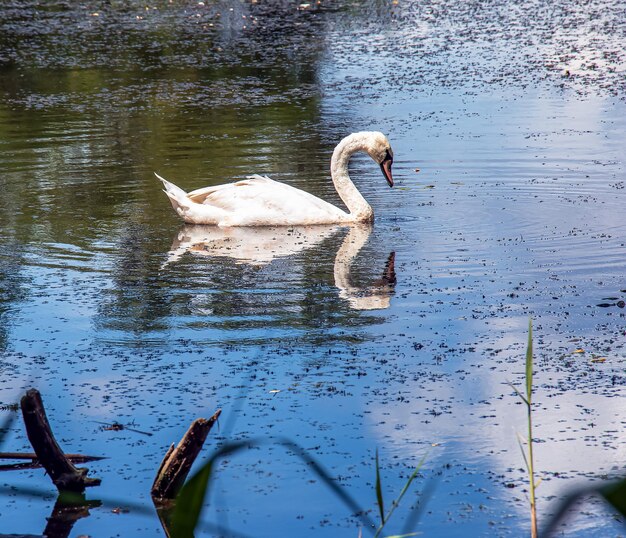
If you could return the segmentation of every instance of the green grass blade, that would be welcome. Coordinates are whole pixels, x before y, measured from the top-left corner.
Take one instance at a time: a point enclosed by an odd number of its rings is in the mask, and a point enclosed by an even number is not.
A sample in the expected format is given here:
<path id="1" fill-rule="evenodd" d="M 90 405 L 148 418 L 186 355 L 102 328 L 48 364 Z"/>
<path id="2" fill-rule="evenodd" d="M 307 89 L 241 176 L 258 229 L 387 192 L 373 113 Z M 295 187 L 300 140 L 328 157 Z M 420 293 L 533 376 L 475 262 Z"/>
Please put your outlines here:
<path id="1" fill-rule="evenodd" d="M 322 481 L 326 486 L 336 494 L 339 498 L 361 521 L 364 526 L 370 530 L 375 528 L 375 523 L 366 513 L 362 508 L 346 490 L 336 483 L 328 472 L 305 450 L 293 441 L 284 438 L 276 441 L 282 445 L 305 462 L 309 467 Z"/>
<path id="2" fill-rule="evenodd" d="M 526 356 L 526 399 L 529 405 L 531 401 L 532 395 L 533 371 L 533 354 L 532 331 L 532 319 L 529 318 L 528 339 L 527 349 Z"/>
<path id="3" fill-rule="evenodd" d="M 392 510 L 398 505 L 406 492 L 410 486 L 412 482 L 416 477 L 424 463 L 428 454 L 427 452 L 418 463 L 415 469 L 405 484 L 402 490 L 397 499 L 393 502 L 394 506 L 388 515 L 387 520 L 391 514 Z"/>
<path id="4" fill-rule="evenodd" d="M 241 451 L 257 444 L 257 440 L 247 440 L 242 442 L 227 443 L 213 453 L 210 459 L 185 484 L 178 495 L 172 517 L 172 524 L 171 533 L 174 538 L 193 538 L 194 530 L 199 522 L 215 463 L 221 457 Z"/>
<path id="5" fill-rule="evenodd" d="M 518 438 L 518 442 L 523 458 L 527 471 L 530 469 L 528 460 L 527 458 L 526 451 L 524 447 L 522 439 L 519 433 L 517 434 Z"/>
<path id="6" fill-rule="evenodd" d="M 221 448 L 214 452 L 210 458 L 183 487 L 177 498 L 172 517 L 171 535 L 175 538 L 192 538 L 195 529 L 199 523 L 203 506 L 210 485 L 215 462 L 220 458 L 272 440 L 251 439 L 239 442 L 225 444 Z M 328 488 L 332 490 L 349 509 L 360 518 L 365 527 L 371 529 L 375 528 L 374 522 L 348 493 L 332 479 L 330 475 L 308 452 L 294 442 L 287 439 L 280 439 L 275 442 L 282 445 L 306 463 L 311 471 L 316 474 Z"/>
<path id="7" fill-rule="evenodd" d="M 420 494 L 420 500 L 406 518 L 402 531 L 403 534 L 408 534 L 417 524 L 428 503 L 432 497 L 436 488 L 438 480 L 432 478 L 425 486 Z"/>
<path id="8" fill-rule="evenodd" d="M 376 483 L 375 485 L 377 501 L 381 520 L 381 525 L 385 524 L 385 519 L 384 502 L 382 493 L 382 489 L 380 475 L 379 458 L 378 453 L 378 449 L 376 449 L 375 459 L 376 473 Z"/>
<path id="9" fill-rule="evenodd" d="M 599 494 L 616 510 L 623 516 L 626 517 L 626 478 L 619 481 L 599 488 L 598 489 Z"/>
<path id="10" fill-rule="evenodd" d="M 202 467 L 200 471 L 193 476 L 185 485 L 178 496 L 172 518 L 172 526 L 171 533 L 174 538 L 192 538 L 196 527 L 199 521 L 213 468 L 213 461 L 211 461 Z"/>
<path id="11" fill-rule="evenodd" d="M 523 395 L 517 387 L 510 382 L 507 382 L 508 385 L 513 389 L 523 402 L 527 405 L 529 405 L 529 403 L 525 396 Z"/>
<path id="12" fill-rule="evenodd" d="M 3 445 L 4 439 L 8 434 L 11 428 L 12 424 L 16 418 L 17 414 L 13 413 L 6 417 L 0 426 L 0 445 Z"/>
<path id="13" fill-rule="evenodd" d="M 404 486 L 397 498 L 393 501 L 390 509 L 380 526 L 379 526 L 375 535 L 375 538 L 379 535 L 386 523 L 391 517 L 393 513 L 399 504 L 404 495 L 409 488 L 411 484 L 416 477 L 424 463 L 428 453 L 424 455 L 407 481 Z"/>
<path id="14" fill-rule="evenodd" d="M 603 486 L 587 486 L 572 490 L 559 505 L 540 535 L 546 537 L 563 531 L 558 529 L 562 525 L 571 509 L 585 498 L 594 495 L 598 495 L 624 517 L 626 517 L 626 477 L 619 480 Z"/>
<path id="15" fill-rule="evenodd" d="M 562 525 L 566 518 L 568 513 L 586 494 L 582 489 L 571 493 L 560 503 L 556 510 L 550 518 L 546 526 L 544 526 L 540 534 L 540 536 L 547 538 L 559 532 L 559 535 L 562 535 L 562 528 L 560 533 L 557 529 Z"/>

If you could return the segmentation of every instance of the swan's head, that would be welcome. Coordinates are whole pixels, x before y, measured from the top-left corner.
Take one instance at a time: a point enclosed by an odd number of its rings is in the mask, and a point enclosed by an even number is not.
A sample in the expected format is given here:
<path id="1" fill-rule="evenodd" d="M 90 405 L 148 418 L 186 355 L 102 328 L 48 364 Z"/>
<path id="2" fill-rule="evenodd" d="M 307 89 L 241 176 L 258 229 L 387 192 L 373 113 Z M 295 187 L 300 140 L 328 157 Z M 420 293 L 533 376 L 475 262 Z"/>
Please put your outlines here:
<path id="1" fill-rule="evenodd" d="M 386 136 L 379 132 L 373 132 L 368 135 L 367 152 L 371 158 L 379 164 L 386 180 L 391 188 L 394 184 L 392 175 L 393 153 L 391 146 Z"/>

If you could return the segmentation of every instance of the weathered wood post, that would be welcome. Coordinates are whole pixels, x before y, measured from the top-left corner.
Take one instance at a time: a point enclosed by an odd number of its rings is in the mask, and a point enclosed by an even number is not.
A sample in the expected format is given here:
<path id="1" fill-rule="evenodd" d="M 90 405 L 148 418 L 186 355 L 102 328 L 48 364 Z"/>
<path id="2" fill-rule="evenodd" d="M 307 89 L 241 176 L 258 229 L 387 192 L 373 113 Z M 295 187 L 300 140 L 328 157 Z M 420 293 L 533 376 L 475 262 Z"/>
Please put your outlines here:
<path id="1" fill-rule="evenodd" d="M 196 419 L 176 447 L 172 444 L 166 453 L 158 471 L 151 489 L 152 498 L 160 521 L 167 538 L 171 538 L 171 518 L 175 504 L 175 500 L 182 487 L 191 468 L 205 441 L 207 436 L 213 425 L 221 414 L 221 410 L 217 410 L 215 414 L 209 419 Z"/>
<path id="2" fill-rule="evenodd" d="M 182 487 L 191 468 L 204 443 L 209 432 L 221 413 L 220 409 L 209 419 L 198 418 L 193 422 L 176 448 L 173 443 L 168 450 L 160 466 L 151 489 L 151 494 L 156 504 L 174 500 Z"/>
<path id="3" fill-rule="evenodd" d="M 35 389 L 30 389 L 21 400 L 21 408 L 28 438 L 39 461 L 51 478 L 54 484 L 60 492 L 67 491 L 83 493 L 86 487 L 97 486 L 102 482 L 99 478 L 87 478 L 88 469 L 75 467 L 60 448 L 53 435 L 46 415 L 40 393 Z"/>

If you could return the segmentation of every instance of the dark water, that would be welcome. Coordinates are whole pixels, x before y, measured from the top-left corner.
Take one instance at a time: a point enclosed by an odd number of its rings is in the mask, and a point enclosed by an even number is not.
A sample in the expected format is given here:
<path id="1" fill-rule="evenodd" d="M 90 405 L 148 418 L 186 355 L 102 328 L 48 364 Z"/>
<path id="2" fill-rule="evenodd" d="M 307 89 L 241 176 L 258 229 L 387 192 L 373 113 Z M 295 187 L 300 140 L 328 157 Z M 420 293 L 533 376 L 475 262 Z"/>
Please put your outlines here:
<path id="1" fill-rule="evenodd" d="M 195 418 L 224 409 L 221 427 L 207 440 L 206 455 L 220 442 L 257 436 L 287 436 L 309 449 L 375 518 L 374 453 L 379 450 L 386 496 L 391 502 L 418 461 L 427 453 L 425 468 L 388 528 L 389 534 L 400 532 L 423 487 L 434 480 L 434 490 L 416 529 L 428 536 L 518 536 L 528 531 L 525 474 L 516 436 L 525 432 L 524 411 L 508 382 L 522 385 L 528 317 L 534 318 L 536 358 L 536 467 L 543 482 L 538 491 L 540 518 L 575 484 L 622 473 L 626 454 L 624 423 L 626 186 L 625 19 L 621 3 L 388 2 L 299 4 L 258 2 L 91 3 L 11 1 L 0 6 L 0 402 L 10 404 L 30 385 L 40 388 L 55 432 L 65 450 L 110 457 L 89 467 L 104 482 L 87 497 L 150 507 L 149 489 L 162 455 Z M 366 156 L 353 160 L 352 176 L 377 213 L 374 227 L 222 231 L 185 227 L 177 220 L 152 173 L 156 171 L 188 189 L 262 173 L 339 203 L 327 173 L 331 151 L 341 136 L 367 128 L 387 133 L 394 149 L 396 188 L 388 189 L 377 167 Z M 229 459 L 219 470 L 204 519 L 253 536 L 358 536 L 359 523 L 299 460 L 272 444 Z M 41 533 L 54 504 L 53 488 L 42 470 L 2 473 L 1 533 Z M 108 504 L 74 525 L 73 536 L 162 536 L 157 518 L 134 510 L 116 515 Z M 619 535 L 619 522 L 591 503 L 568 524 L 568 536 Z M 20 423 L 16 420 L 2 450 L 30 450 Z M 102 430 L 101 424 L 116 421 L 155 435 Z M 19 495 L 13 486 L 36 487 L 51 494 L 43 499 Z M 394 251 L 396 286 L 379 282 Z"/>

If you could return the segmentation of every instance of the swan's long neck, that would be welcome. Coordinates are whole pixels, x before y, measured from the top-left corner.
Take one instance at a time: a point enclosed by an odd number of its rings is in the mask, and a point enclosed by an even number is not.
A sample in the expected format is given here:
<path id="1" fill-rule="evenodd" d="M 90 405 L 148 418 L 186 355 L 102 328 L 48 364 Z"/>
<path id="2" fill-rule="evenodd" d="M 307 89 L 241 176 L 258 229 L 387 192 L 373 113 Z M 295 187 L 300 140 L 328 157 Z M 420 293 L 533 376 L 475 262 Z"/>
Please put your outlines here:
<path id="1" fill-rule="evenodd" d="M 343 139 L 336 147 L 333 153 L 331 161 L 331 176 L 337 192 L 347 207 L 352 221 L 358 221 L 360 222 L 373 220 L 373 211 L 371 207 L 357 189 L 349 176 L 348 167 L 349 160 L 354 153 L 360 151 L 367 151 L 367 141 L 366 137 L 367 133 L 355 133 Z"/>

